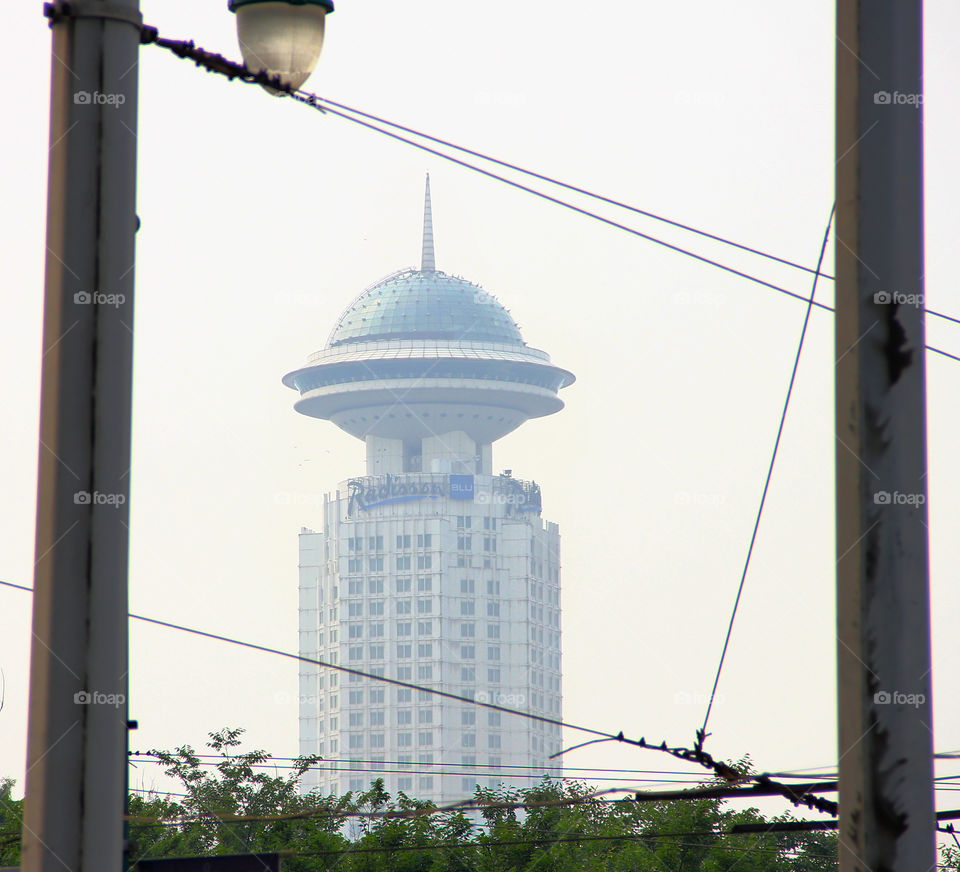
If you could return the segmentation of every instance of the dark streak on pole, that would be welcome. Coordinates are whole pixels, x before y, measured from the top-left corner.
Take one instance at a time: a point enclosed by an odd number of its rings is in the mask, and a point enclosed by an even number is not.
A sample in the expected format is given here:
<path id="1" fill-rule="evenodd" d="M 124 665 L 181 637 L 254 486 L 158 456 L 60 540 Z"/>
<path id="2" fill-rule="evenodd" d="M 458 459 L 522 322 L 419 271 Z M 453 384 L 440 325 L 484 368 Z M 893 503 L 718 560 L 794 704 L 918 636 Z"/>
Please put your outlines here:
<path id="1" fill-rule="evenodd" d="M 123 819 L 126 789 L 127 581 L 133 312 L 138 51 L 140 39 L 138 0 L 86 0 L 48 5 L 53 45 L 35 583 L 22 870 L 32 872 L 121 870 L 123 862 Z"/>
<path id="2" fill-rule="evenodd" d="M 935 867 L 926 478 L 922 128 L 922 4 L 917 0 L 838 0 L 836 154 L 837 215 L 836 418 L 840 859 L 841 872 L 924 872 Z"/>

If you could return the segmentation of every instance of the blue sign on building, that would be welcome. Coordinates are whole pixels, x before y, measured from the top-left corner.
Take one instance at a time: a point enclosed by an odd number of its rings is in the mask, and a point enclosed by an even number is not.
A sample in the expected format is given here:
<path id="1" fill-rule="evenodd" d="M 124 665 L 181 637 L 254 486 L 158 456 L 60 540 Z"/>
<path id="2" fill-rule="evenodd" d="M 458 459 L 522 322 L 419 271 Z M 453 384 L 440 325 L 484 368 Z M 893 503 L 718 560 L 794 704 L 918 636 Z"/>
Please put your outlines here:
<path id="1" fill-rule="evenodd" d="M 474 476 L 471 474 L 450 474 L 449 479 L 450 499 L 470 500 L 474 500 Z"/>

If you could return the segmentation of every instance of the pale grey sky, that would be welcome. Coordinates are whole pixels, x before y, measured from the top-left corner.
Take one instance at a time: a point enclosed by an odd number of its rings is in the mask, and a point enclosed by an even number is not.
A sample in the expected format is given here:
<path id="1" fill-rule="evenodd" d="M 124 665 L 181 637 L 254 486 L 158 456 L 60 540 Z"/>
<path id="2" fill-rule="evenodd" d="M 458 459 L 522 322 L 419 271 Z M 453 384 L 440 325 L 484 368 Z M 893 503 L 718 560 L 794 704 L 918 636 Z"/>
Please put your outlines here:
<path id="1" fill-rule="evenodd" d="M 759 499 L 804 314 L 804 304 L 574 214 L 344 122 L 203 72 L 155 48 L 144 47 L 140 66 L 139 193 L 131 588 L 132 611 L 295 651 L 297 644 L 297 531 L 318 522 L 321 493 L 362 469 L 362 444 L 328 424 L 296 415 L 280 377 L 322 346 L 339 313 L 365 285 L 418 259 L 424 172 L 431 172 L 438 267 L 478 282 L 509 307 L 528 341 L 578 376 L 561 413 L 525 425 L 495 446 L 495 465 L 543 485 L 544 517 L 560 523 L 563 540 L 564 718 L 570 722 L 680 744 L 691 742 L 703 715 Z M 813 266 L 833 200 L 833 3 L 777 4 L 520 2 L 491 7 L 427 0 L 416 5 L 343 0 L 329 21 L 324 51 L 309 90 Z M 760 769 L 783 770 L 835 762 L 832 315 L 814 310 L 768 501 L 711 724 L 710 751 L 726 759 L 750 753 Z M 11 45 L 2 161 L 4 308 L 0 337 L 5 422 L 0 459 L 0 579 L 32 585 L 50 39 L 37 4 L 16 4 L 7 14 Z M 281 756 L 297 754 L 296 664 L 134 623 L 131 648 L 131 715 L 141 723 L 132 748 L 202 745 L 208 731 L 227 725 L 248 727 L 250 744 Z M 960 363 L 928 354 L 935 707 L 937 750 L 960 748 L 958 607 L 960 466 L 956 454 Z M 927 4 L 927 305 L 960 316 L 960 292 L 951 278 L 958 231 L 958 7 L 938 0 Z M 0 664 L 7 681 L 0 721 L 0 775 L 23 777 L 31 597 L 0 588 Z M 144 0 L 144 17 L 164 34 L 237 57 L 234 19 L 224 3 Z M 612 209 L 586 207 L 807 295 L 808 276 Z M 567 765 L 672 770 L 670 759 L 635 749 L 603 746 L 572 754 Z M 928 341 L 960 355 L 960 328 L 933 321 Z M 156 783 L 152 767 L 140 767 L 132 783 Z M 817 297 L 832 302 L 832 283 L 822 282 Z"/>

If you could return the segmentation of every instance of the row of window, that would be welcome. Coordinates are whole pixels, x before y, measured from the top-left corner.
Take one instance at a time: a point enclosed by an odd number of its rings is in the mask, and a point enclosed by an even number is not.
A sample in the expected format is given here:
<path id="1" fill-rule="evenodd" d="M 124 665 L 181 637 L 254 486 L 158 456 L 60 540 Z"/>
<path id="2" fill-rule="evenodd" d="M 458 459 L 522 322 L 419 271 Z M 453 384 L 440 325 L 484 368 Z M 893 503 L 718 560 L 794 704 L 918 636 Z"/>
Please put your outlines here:
<path id="1" fill-rule="evenodd" d="M 377 749 L 386 747 L 386 734 L 382 732 L 357 732 L 346 734 L 347 746 L 351 751 L 366 748 Z M 416 743 L 418 747 L 430 747 L 434 745 L 434 732 L 430 730 L 416 732 Z M 414 733 L 407 731 L 396 733 L 396 747 L 414 747 Z M 473 748 L 478 747 L 476 733 L 461 733 L 460 740 L 460 747 L 467 748 Z M 502 747 L 502 736 L 498 733 L 487 733 L 486 738 L 486 747 L 490 749 L 498 749 Z"/>
<path id="2" fill-rule="evenodd" d="M 361 557 L 348 557 L 347 562 L 347 572 L 352 573 L 358 573 L 367 570 L 374 572 L 380 572 L 384 571 L 385 562 L 383 557 L 370 557 L 365 559 Z M 429 569 L 433 567 L 433 555 L 428 554 L 416 556 L 416 569 Z M 397 570 L 410 570 L 413 566 L 411 556 L 407 555 L 395 557 L 395 566 Z"/>
<path id="3" fill-rule="evenodd" d="M 473 539 L 472 535 L 467 534 L 465 535 L 458 535 L 457 540 L 457 551 L 466 551 L 473 550 Z M 482 536 L 483 550 L 486 551 L 495 552 L 497 549 L 497 539 L 493 536 Z"/>
<path id="4" fill-rule="evenodd" d="M 356 618 L 363 617 L 365 613 L 370 617 L 381 617 L 385 615 L 385 600 L 367 600 L 365 609 L 363 600 L 347 601 L 343 610 L 344 616 L 348 618 Z M 435 601 L 432 597 L 418 599 L 416 605 L 416 613 L 422 615 L 433 614 Z M 413 599 L 408 599 L 395 600 L 395 614 L 399 616 L 413 614 Z M 459 605 L 459 615 L 464 616 L 474 616 L 476 612 L 476 600 L 460 600 Z M 487 617 L 500 617 L 500 601 L 491 600 L 486 603 Z M 332 609 L 331 621 L 336 621 L 335 613 Z"/>
<path id="5" fill-rule="evenodd" d="M 469 516 L 456 516 L 456 525 L 458 529 L 471 529 L 473 518 Z M 497 530 L 497 517 L 485 516 L 483 519 L 483 530 Z"/>
<path id="6" fill-rule="evenodd" d="M 365 593 L 374 594 L 384 594 L 385 581 L 382 577 L 366 578 L 366 584 L 363 578 L 350 578 L 346 580 L 348 596 L 359 596 Z M 395 579 L 394 588 L 397 593 L 411 592 L 413 588 L 413 580 L 411 576 L 400 576 Z M 434 590 L 434 580 L 433 576 L 417 576 L 416 581 L 416 589 L 421 592 Z M 476 583 L 474 579 L 462 578 L 459 583 L 460 592 L 466 594 L 472 594 L 476 592 Z M 500 595 L 500 584 L 498 580 L 486 580 L 486 590 L 488 595 Z M 338 589 L 334 587 L 334 600 Z"/>
<path id="7" fill-rule="evenodd" d="M 430 707 L 423 707 L 415 710 L 411 708 L 403 708 L 395 709 L 396 725 L 401 726 L 413 724 L 414 710 L 417 714 L 416 719 L 418 724 L 434 724 L 435 713 L 439 719 L 440 711 Z M 349 711 L 347 723 L 350 728 L 369 727 L 383 727 L 385 723 L 386 713 L 384 709 L 365 711 Z M 462 726 L 474 726 L 477 722 L 477 710 L 460 710 L 460 722 Z M 487 726 L 496 727 L 501 727 L 501 713 L 497 711 L 486 711 Z M 336 718 L 330 718 L 330 730 L 337 729 Z"/>
<path id="8" fill-rule="evenodd" d="M 347 550 L 351 552 L 361 552 L 365 550 L 372 551 L 384 551 L 384 537 L 380 535 L 365 537 L 351 537 L 347 539 Z M 410 549 L 413 545 L 414 537 L 410 534 L 397 534 L 396 539 L 396 549 Z M 415 535 L 416 547 L 421 548 L 427 548 L 432 547 L 433 537 L 432 533 L 421 533 Z"/>

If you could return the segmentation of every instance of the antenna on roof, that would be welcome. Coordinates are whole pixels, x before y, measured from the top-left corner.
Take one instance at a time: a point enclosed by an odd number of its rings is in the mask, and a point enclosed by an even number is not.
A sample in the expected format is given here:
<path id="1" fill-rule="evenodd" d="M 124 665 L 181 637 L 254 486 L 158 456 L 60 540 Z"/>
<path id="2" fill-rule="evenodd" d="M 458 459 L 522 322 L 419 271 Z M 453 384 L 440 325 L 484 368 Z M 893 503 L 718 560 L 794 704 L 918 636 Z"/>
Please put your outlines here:
<path id="1" fill-rule="evenodd" d="M 422 271 L 436 271 L 435 259 L 430 187 L 429 172 L 426 177 L 424 209 L 423 237 L 421 267 Z"/>

